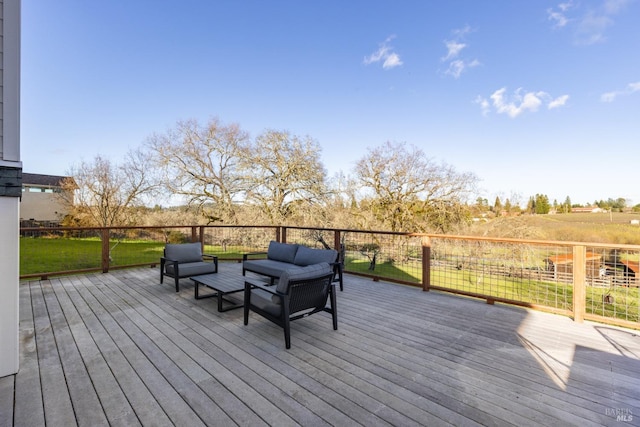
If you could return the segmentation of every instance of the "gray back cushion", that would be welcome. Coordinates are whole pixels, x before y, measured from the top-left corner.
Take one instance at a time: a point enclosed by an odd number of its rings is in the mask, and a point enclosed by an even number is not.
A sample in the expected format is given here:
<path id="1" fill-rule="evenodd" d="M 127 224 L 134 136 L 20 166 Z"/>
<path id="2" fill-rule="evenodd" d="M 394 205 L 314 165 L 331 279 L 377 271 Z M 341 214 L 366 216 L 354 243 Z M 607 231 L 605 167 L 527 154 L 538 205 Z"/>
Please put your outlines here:
<path id="1" fill-rule="evenodd" d="M 267 257 L 272 260 L 285 262 L 290 263 L 294 263 L 295 256 L 298 248 L 298 244 L 292 244 L 280 243 L 276 241 L 271 241 L 268 248 Z"/>
<path id="2" fill-rule="evenodd" d="M 178 244 L 167 244 L 165 247 L 165 257 L 171 260 L 177 261 L 181 263 L 192 262 L 197 262 L 202 261 L 202 248 L 201 243 L 197 242 L 196 243 Z"/>
<path id="3" fill-rule="evenodd" d="M 300 245 L 294 259 L 294 264 L 301 266 L 305 266 L 324 262 L 331 263 L 336 262 L 338 252 L 332 249 L 313 249 Z"/>
<path id="4" fill-rule="evenodd" d="M 324 262 L 302 267 L 295 267 L 284 271 L 281 275 L 278 282 L 276 290 L 285 294 L 288 290 L 289 281 L 293 281 L 317 278 L 322 276 L 332 274 L 332 269 L 329 263 Z"/>

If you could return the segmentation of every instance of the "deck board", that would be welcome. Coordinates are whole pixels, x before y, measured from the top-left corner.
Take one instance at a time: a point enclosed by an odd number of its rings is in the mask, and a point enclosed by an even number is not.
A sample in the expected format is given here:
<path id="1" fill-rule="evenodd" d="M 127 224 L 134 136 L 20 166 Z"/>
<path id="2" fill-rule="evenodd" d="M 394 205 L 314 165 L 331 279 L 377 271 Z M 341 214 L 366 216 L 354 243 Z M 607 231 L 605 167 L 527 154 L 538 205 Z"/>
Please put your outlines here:
<path id="1" fill-rule="evenodd" d="M 638 331 L 589 323 L 578 324 L 565 317 L 412 288 L 345 275 L 345 292 L 338 292 L 339 330 L 332 331 L 330 315 L 318 314 L 292 323 L 292 349 L 285 350 L 282 329 L 252 313 L 248 326 L 243 326 L 241 309 L 218 314 L 215 299 L 194 300 L 192 281 L 182 280 L 179 294 L 168 284 L 160 285 L 156 269 L 143 268 L 100 274 L 79 275 L 20 284 L 20 372 L 0 380 L 0 426 L 79 425 L 358 425 L 375 426 L 400 425 L 618 425 L 617 413 L 633 414 L 630 425 L 640 425 L 640 339 Z M 221 263 L 219 280 L 242 282 L 239 263 Z"/>

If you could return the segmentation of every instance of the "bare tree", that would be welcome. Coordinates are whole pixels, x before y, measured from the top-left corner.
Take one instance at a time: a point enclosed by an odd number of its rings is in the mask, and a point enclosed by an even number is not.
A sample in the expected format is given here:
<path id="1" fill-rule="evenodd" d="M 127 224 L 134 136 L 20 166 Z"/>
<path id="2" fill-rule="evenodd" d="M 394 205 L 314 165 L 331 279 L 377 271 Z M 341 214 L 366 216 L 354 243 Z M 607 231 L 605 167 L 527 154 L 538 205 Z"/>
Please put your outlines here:
<path id="1" fill-rule="evenodd" d="M 355 170 L 356 177 L 362 186 L 370 191 L 369 203 L 373 212 L 384 227 L 393 231 L 420 230 L 425 219 L 429 219 L 430 214 L 437 213 L 437 228 L 441 229 L 446 226 L 441 220 L 449 218 L 446 222 L 460 217 L 458 210 L 464 197 L 473 189 L 476 179 L 473 174 L 456 172 L 453 167 L 443 163 L 437 163 L 424 155 L 423 151 L 413 146 L 409 147 L 401 143 L 388 142 L 383 145 L 369 150 L 367 154 L 357 162 Z M 442 209 L 451 209 L 450 215 L 442 215 Z"/>
<path id="2" fill-rule="evenodd" d="M 152 196 L 158 187 L 158 183 L 153 173 L 154 169 L 150 166 L 149 159 L 142 151 L 136 150 L 128 153 L 124 162 L 120 166 L 97 154 L 92 162 L 82 161 L 77 167 L 73 167 L 68 173 L 70 177 L 62 182 L 62 192 L 58 193 L 61 200 L 66 206 L 71 217 L 76 224 L 87 226 L 98 226 L 105 227 L 117 225 L 127 225 L 135 222 L 135 209 L 144 205 L 145 197 Z"/>
<path id="3" fill-rule="evenodd" d="M 247 202 L 257 204 L 267 216 L 269 221 L 273 224 L 283 224 L 297 213 L 308 207 L 319 203 L 327 193 L 325 182 L 326 172 L 320 160 L 320 148 L 317 142 L 309 137 L 300 138 L 285 131 L 268 130 L 256 138 L 250 155 L 245 158 L 245 168 L 248 172 L 248 181 Z"/>
<path id="4" fill-rule="evenodd" d="M 164 172 L 164 184 L 169 192 L 186 198 L 189 205 L 194 204 L 204 209 L 209 222 L 219 222 L 237 223 L 235 203 L 242 199 L 245 191 L 245 183 L 242 171 L 239 167 L 240 162 L 246 155 L 249 138 L 247 133 L 236 124 L 224 125 L 217 118 L 213 118 L 203 127 L 196 120 L 180 121 L 175 128 L 162 135 L 155 134 L 148 138 L 147 144 L 155 154 L 155 159 Z"/>

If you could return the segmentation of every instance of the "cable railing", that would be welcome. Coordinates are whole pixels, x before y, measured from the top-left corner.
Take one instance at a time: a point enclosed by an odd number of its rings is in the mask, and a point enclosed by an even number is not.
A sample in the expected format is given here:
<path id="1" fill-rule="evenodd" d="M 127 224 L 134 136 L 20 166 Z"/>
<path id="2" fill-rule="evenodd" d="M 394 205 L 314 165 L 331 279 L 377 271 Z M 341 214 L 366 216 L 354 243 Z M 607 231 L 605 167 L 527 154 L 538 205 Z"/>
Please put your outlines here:
<path id="1" fill-rule="evenodd" d="M 419 287 L 426 291 L 437 290 L 486 300 L 490 304 L 498 303 L 511 304 L 571 316 L 578 321 L 586 319 L 640 329 L 640 246 L 492 238 L 342 229 L 272 226 L 190 226 L 111 227 L 37 227 L 21 228 L 21 279 L 47 279 L 53 276 L 145 266 L 158 267 L 165 243 L 202 242 L 205 253 L 216 254 L 221 261 L 241 262 L 243 253 L 266 251 L 270 241 L 274 240 L 320 248 L 334 248 L 341 252 L 345 273 Z"/>

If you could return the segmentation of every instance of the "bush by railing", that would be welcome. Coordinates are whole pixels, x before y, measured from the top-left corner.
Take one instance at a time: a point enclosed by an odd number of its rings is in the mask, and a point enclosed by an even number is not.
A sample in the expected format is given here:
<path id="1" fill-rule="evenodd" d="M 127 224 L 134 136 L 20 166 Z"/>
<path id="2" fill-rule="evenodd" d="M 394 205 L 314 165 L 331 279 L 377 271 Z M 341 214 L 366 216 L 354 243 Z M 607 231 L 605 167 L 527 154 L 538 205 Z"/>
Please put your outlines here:
<path id="1" fill-rule="evenodd" d="M 591 319 L 640 329 L 638 281 L 639 276 L 640 246 L 504 239 L 356 230 L 265 226 L 168 226 L 160 227 L 67 228 L 21 228 L 21 279 L 46 278 L 57 275 L 91 271 L 107 272 L 111 269 L 157 265 L 165 244 L 192 241 L 202 241 L 205 252 L 216 254 L 223 261 L 240 261 L 244 252 L 265 251 L 271 240 L 302 244 L 312 247 L 329 247 L 339 249 L 344 256 L 344 270 L 348 273 L 421 287 L 425 290 L 435 289 L 484 299 L 489 303 L 510 303 L 572 316 L 577 320 Z"/>

